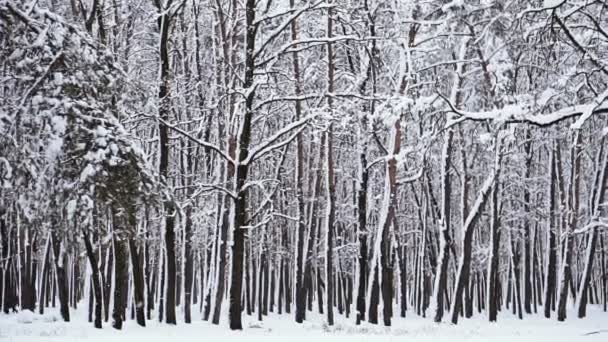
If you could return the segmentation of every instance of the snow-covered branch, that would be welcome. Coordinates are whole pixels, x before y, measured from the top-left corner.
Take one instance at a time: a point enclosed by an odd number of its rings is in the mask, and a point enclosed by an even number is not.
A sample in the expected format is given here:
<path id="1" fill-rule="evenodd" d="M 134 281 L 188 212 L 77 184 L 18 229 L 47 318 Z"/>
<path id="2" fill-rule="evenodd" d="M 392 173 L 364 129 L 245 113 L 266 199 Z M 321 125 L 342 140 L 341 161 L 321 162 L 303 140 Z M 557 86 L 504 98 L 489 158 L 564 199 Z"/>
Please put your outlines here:
<path id="1" fill-rule="evenodd" d="M 191 134 L 180 128 L 176 125 L 172 125 L 168 123 L 164 120 L 156 116 L 156 120 L 170 129 L 183 136 L 189 140 L 203 147 L 211 149 L 222 157 L 227 161 L 232 164 L 236 163 L 233 158 L 232 158 L 218 147 L 213 144 L 207 142 L 196 138 L 191 135 Z"/>
<path id="2" fill-rule="evenodd" d="M 294 122 L 284 127 L 258 145 L 252 148 L 246 159 L 242 163 L 246 165 L 261 157 L 267 153 L 290 143 L 305 128 L 304 126 L 312 119 L 318 116 L 317 112 Z M 290 133 L 295 130 L 298 131 L 288 138 L 278 143 L 276 142 L 285 135 Z"/>

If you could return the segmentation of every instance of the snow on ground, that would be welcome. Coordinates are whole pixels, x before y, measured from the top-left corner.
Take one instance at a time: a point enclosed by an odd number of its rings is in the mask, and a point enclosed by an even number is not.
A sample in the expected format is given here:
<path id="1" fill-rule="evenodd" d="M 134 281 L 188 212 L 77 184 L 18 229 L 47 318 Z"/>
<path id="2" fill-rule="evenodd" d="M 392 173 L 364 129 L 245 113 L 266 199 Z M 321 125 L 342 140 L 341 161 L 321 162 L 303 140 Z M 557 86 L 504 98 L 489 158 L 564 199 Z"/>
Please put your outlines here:
<path id="1" fill-rule="evenodd" d="M 77 341 L 98 342 L 182 342 L 199 341 L 294 342 L 298 341 L 317 342 L 409 341 L 422 342 L 458 342 L 462 341 L 481 342 L 549 342 L 608 341 L 608 313 L 601 311 L 599 307 L 589 306 L 588 317 L 584 319 L 570 318 L 565 322 L 558 322 L 554 319 L 545 319 L 541 314 L 525 317 L 523 321 L 519 320 L 508 311 L 500 314 L 498 323 L 488 323 L 485 315 L 479 315 L 469 320 L 463 318 L 457 326 L 448 323 L 434 324 L 430 318 L 421 318 L 415 315 L 395 319 L 391 328 L 366 324 L 356 326 L 353 320 L 336 315 L 336 326 L 327 327 L 322 316 L 308 313 L 309 319 L 306 323 L 299 325 L 294 322 L 293 314 L 287 315 L 271 315 L 262 322 L 258 322 L 256 317 L 244 315 L 244 330 L 239 332 L 229 331 L 226 318 L 219 327 L 197 319 L 190 325 L 179 322 L 177 326 L 170 326 L 153 321 L 147 321 L 147 328 L 140 327 L 130 320 L 124 325 L 122 331 L 113 330 L 109 323 L 104 323 L 104 328 L 100 330 L 94 328 L 87 320 L 87 311 L 81 305 L 81 309 L 72 312 L 72 322 L 66 323 L 61 320 L 57 311 L 51 309 L 43 316 L 31 313 L 0 314 L 0 342 L 66 342 Z M 574 312 L 570 312 L 569 317 L 575 317 Z"/>

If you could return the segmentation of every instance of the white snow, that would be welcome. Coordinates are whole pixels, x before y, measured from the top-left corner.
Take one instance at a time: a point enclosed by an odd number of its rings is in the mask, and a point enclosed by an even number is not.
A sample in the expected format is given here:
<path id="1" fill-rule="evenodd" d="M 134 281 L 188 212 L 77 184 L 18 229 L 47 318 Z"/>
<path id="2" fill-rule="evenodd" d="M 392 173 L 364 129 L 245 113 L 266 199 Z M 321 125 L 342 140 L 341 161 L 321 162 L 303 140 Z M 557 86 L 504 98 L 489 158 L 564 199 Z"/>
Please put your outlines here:
<path id="1" fill-rule="evenodd" d="M 63 139 L 60 137 L 55 136 L 49 139 L 48 144 L 46 150 L 46 156 L 49 161 L 56 159 L 59 154 L 61 153 L 63 145 Z"/>
<path id="2" fill-rule="evenodd" d="M 253 316 L 243 315 L 244 331 L 229 331 L 227 317 L 223 316 L 219 327 L 203 321 L 198 316 L 198 307 L 193 305 L 193 324 L 185 324 L 181 320 L 176 327 L 160 323 L 156 319 L 147 321 L 147 327 L 140 327 L 132 320 L 126 321 L 122 331 L 114 330 L 109 322 L 104 322 L 101 331 L 87 321 L 86 303 L 80 303 L 79 310 L 71 311 L 71 323 L 62 322 L 56 310 L 48 308 L 44 316 L 32 313 L 0 314 L 0 341 L 21 342 L 55 342 L 74 341 L 103 342 L 107 341 L 118 342 L 214 341 L 281 342 L 289 341 L 342 342 L 376 341 L 455 342 L 463 341 L 478 342 L 538 342 L 542 341 L 561 342 L 579 341 L 596 342 L 608 340 L 607 313 L 601 311 L 599 306 L 588 306 L 588 318 L 578 320 L 574 312 L 570 312 L 565 322 L 557 322 L 555 318 L 547 319 L 542 316 L 542 307 L 538 309 L 539 314 L 525 317 L 520 321 L 506 309 L 499 313 L 498 323 L 489 323 L 485 314 L 479 314 L 470 319 L 461 319 L 458 325 L 447 323 L 436 324 L 429 318 L 420 318 L 408 310 L 408 318 L 395 317 L 392 327 L 366 324 L 355 325 L 353 315 L 349 320 L 341 315 L 336 315 L 336 324 L 330 328 L 324 322 L 324 317 L 310 311 L 304 324 L 295 324 L 293 315 L 270 315 L 262 322 L 256 321 L 257 314 Z M 178 309 L 178 317 L 183 317 L 183 313 Z"/>
<path id="3" fill-rule="evenodd" d="M 564 1 L 562 0 L 544 0 L 543 3 L 543 7 L 546 8 L 553 8 L 558 6 Z"/>
<path id="4" fill-rule="evenodd" d="M 70 200 L 67 204 L 67 209 L 66 207 L 68 220 L 69 220 L 73 218 L 77 208 L 77 201 L 73 199 L 74 200 Z"/>
<path id="5" fill-rule="evenodd" d="M 108 136 L 109 131 L 104 127 L 100 125 L 96 127 L 96 129 L 95 133 L 97 137 L 101 137 L 102 138 Z"/>
<path id="6" fill-rule="evenodd" d="M 64 116 L 58 115 L 56 115 L 51 118 L 51 122 L 53 129 L 56 134 L 61 135 L 65 134 L 67 127 L 67 122 Z"/>
<path id="7" fill-rule="evenodd" d="M 32 311 L 28 310 L 23 310 L 15 315 L 16 317 L 16 322 L 20 323 L 21 324 L 26 324 L 33 323 L 36 318 L 35 314 Z"/>
<path id="8" fill-rule="evenodd" d="M 481 133 L 480 135 L 479 133 L 478 139 L 480 143 L 485 145 L 490 143 L 493 141 L 493 137 L 491 133 Z"/>

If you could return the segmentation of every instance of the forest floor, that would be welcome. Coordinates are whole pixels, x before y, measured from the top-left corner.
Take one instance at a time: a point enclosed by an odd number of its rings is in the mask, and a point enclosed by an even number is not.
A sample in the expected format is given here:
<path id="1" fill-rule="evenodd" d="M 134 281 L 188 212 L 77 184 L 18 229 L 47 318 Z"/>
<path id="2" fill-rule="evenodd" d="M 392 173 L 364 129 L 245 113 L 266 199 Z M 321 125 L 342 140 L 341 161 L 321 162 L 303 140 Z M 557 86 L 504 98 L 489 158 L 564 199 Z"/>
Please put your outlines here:
<path id="1" fill-rule="evenodd" d="M 103 330 L 95 329 L 91 323 L 87 322 L 87 313 L 84 305 L 72 313 L 72 322 L 66 323 L 60 320 L 58 313 L 52 309 L 43 315 L 29 313 L 8 314 L 0 313 L 0 341 L 17 342 L 67 342 L 76 341 L 99 342 L 188 342 L 201 341 L 294 342 L 298 341 L 317 342 L 409 341 L 422 342 L 458 342 L 462 341 L 481 342 L 549 342 L 608 341 L 608 314 L 595 306 L 588 306 L 588 317 L 584 319 L 570 318 L 565 322 L 557 322 L 555 318 L 546 319 L 540 314 L 527 316 L 520 320 L 509 312 L 502 311 L 497 323 L 488 324 L 486 315 L 478 315 L 471 319 L 462 319 L 458 325 L 448 323 L 434 324 L 431 318 L 423 318 L 413 315 L 403 318 L 395 318 L 391 328 L 366 324 L 356 326 L 352 320 L 336 314 L 336 324 L 332 327 L 326 327 L 323 316 L 309 313 L 309 320 L 300 326 L 293 321 L 293 314 L 287 315 L 270 314 L 263 322 L 258 322 L 256 317 L 244 315 L 244 330 L 239 332 L 230 331 L 227 326 L 227 318 L 218 326 L 196 319 L 190 325 L 179 322 L 175 327 L 153 321 L 147 321 L 147 328 L 140 327 L 132 320 L 126 321 L 122 331 L 112 329 L 110 323 L 104 323 Z M 575 317 L 574 312 L 570 312 L 568 317 Z"/>

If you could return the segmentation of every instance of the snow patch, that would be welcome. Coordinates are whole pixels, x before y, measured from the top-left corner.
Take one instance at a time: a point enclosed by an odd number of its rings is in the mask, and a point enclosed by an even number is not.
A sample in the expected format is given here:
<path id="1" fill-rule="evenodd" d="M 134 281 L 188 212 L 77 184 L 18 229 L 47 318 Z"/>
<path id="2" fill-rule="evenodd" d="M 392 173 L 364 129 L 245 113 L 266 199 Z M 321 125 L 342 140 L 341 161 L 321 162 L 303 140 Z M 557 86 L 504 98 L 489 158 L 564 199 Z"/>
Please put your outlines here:
<path id="1" fill-rule="evenodd" d="M 34 322 L 37 318 L 35 314 L 32 311 L 28 310 L 24 310 L 17 313 L 16 321 L 19 323 L 24 324 L 30 324 Z"/>
<path id="2" fill-rule="evenodd" d="M 543 7 L 548 8 L 553 8 L 557 7 L 563 3 L 563 0 L 544 0 L 543 3 Z"/>
<path id="3" fill-rule="evenodd" d="M 490 133 L 483 133 L 479 135 L 478 139 L 481 144 L 488 144 L 492 142 L 493 140 L 492 134 Z"/>
<path id="4" fill-rule="evenodd" d="M 46 156 L 48 160 L 53 160 L 57 158 L 61 153 L 63 145 L 63 139 L 60 137 L 55 136 L 50 139 L 46 150 Z"/>
<path id="5" fill-rule="evenodd" d="M 52 117 L 51 122 L 53 129 L 55 133 L 61 135 L 65 134 L 67 127 L 67 122 L 65 118 L 65 117 L 58 115 Z"/>

